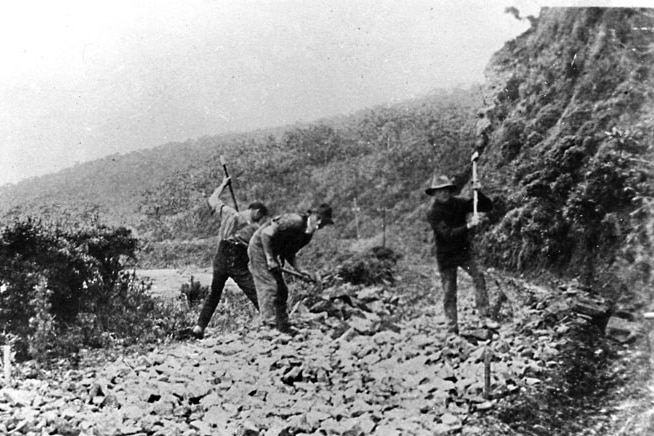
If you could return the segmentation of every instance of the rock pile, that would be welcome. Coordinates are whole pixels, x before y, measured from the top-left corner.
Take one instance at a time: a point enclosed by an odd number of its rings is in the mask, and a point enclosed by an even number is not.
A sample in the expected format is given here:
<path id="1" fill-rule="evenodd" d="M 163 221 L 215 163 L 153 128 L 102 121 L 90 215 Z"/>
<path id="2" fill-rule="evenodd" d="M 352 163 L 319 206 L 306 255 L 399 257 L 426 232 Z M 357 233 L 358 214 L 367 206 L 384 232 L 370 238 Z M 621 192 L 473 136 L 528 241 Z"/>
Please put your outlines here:
<path id="1" fill-rule="evenodd" d="M 566 331 L 574 316 L 565 298 L 553 298 L 545 289 L 531 288 L 532 304 L 514 311 L 514 318 L 484 340 L 447 335 L 434 307 L 423 307 L 420 315 L 406 321 L 392 317 L 402 300 L 395 289 L 384 286 L 360 286 L 341 284 L 324 291 L 310 306 L 301 300 L 294 306 L 292 318 L 301 330 L 297 336 L 271 335 L 254 327 L 237 333 L 210 336 L 204 340 L 170 344 L 146 353 L 119 356 L 107 364 L 62 372 L 40 380 L 18 380 L 0 390 L 0 433 L 32 435 L 228 435 L 280 436 L 285 435 L 435 435 L 455 431 L 465 434 L 481 434 L 480 418 L 511 400 L 513 396 L 538 389 L 546 374 L 560 366 Z M 471 291 L 464 295 L 463 307 L 471 307 Z M 462 322 L 472 324 L 474 317 L 464 310 Z"/>

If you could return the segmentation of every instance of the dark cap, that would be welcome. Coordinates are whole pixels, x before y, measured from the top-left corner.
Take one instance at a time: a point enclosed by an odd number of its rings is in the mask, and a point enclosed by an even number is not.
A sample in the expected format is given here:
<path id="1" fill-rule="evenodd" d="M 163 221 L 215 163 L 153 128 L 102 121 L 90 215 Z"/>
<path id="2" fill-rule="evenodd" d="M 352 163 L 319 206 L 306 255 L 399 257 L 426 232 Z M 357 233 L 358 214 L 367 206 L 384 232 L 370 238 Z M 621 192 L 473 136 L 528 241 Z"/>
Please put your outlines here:
<path id="1" fill-rule="evenodd" d="M 320 216 L 322 224 L 325 225 L 329 224 L 333 224 L 334 222 L 332 218 L 332 209 L 327 203 L 323 203 L 318 206 L 309 210 L 309 212 Z"/>
<path id="2" fill-rule="evenodd" d="M 429 195 L 433 195 L 437 190 L 444 189 L 449 189 L 453 192 L 456 188 L 456 186 L 453 182 L 449 177 L 442 175 L 444 176 L 435 176 L 431 179 L 429 188 L 425 189 L 425 193 Z"/>

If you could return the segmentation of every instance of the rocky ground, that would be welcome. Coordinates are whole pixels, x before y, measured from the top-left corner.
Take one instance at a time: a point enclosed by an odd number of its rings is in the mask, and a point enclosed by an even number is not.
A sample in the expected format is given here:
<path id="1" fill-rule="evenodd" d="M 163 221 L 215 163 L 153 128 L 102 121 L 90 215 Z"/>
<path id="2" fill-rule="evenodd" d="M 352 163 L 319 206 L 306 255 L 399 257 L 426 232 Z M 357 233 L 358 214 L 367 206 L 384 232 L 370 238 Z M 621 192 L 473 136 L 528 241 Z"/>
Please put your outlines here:
<path id="1" fill-rule="evenodd" d="M 297 336 L 279 335 L 250 326 L 229 334 L 211 330 L 205 340 L 179 339 L 145 350 L 86 351 L 77 367 L 40 368 L 29 362 L 18 366 L 10 383 L 0 389 L 0 433 L 32 435 L 269 435 L 416 435 L 457 434 L 468 435 L 641 434 L 652 426 L 647 420 L 647 406 L 652 397 L 648 355 L 641 346 L 644 336 L 630 321 L 607 316 L 609 337 L 600 337 L 581 347 L 578 336 L 595 330 L 596 315 L 585 313 L 594 310 L 601 314 L 603 302 L 572 286 L 555 292 L 514 279 L 496 280 L 492 288 L 494 301 L 501 301 L 497 292 L 503 290 L 505 304 L 496 307 L 502 325 L 496 330 L 481 329 L 474 311 L 469 280 L 463 277 L 460 304 L 462 335 L 447 336 L 434 295 L 418 303 L 400 292 L 402 283 L 371 285 L 339 284 L 293 296 L 292 317 L 299 329 Z M 602 396 L 592 394 L 593 389 L 601 390 Z"/>

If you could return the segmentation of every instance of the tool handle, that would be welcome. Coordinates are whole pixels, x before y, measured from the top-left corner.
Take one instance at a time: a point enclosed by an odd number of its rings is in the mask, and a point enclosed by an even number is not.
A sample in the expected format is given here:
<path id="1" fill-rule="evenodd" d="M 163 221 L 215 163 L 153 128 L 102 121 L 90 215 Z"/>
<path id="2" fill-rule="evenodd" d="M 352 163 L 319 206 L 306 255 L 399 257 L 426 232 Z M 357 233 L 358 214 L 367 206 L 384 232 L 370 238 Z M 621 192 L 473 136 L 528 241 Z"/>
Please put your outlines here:
<path id="1" fill-rule="evenodd" d="M 479 155 L 478 151 L 475 151 L 472 156 L 472 171 L 473 193 L 473 216 L 476 217 L 478 216 L 478 192 L 476 188 L 477 182 L 478 184 L 477 162 Z"/>
<path id="2" fill-rule="evenodd" d="M 474 188 L 473 191 L 473 214 L 476 218 L 478 215 L 478 192 L 476 188 Z M 473 161 L 473 183 L 475 186 L 478 181 L 477 174 L 477 168 L 476 161 Z"/>
<path id="3" fill-rule="evenodd" d="M 237 202 L 232 186 L 231 182 L 230 181 L 229 188 L 230 192 L 235 208 L 236 211 L 240 211 L 239 210 Z M 226 177 L 229 177 L 229 175 L 224 157 L 221 154 L 220 159 Z"/>
<path id="4" fill-rule="evenodd" d="M 311 278 L 305 275 L 295 271 L 286 268 L 282 268 L 283 272 L 308 282 L 313 282 L 315 281 Z"/>

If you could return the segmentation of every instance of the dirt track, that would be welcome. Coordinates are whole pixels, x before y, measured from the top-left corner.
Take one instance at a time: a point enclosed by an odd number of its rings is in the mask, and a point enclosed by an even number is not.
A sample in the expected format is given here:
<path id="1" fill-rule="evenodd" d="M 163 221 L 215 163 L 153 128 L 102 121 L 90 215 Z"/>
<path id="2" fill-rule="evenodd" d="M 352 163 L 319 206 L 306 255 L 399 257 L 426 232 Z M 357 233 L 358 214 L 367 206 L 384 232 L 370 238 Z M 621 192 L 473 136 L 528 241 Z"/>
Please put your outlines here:
<path id="1" fill-rule="evenodd" d="M 179 294 L 182 284 L 190 284 L 191 278 L 203 286 L 210 286 L 212 278 L 212 269 L 208 268 L 194 269 L 187 268 L 183 269 L 151 269 L 135 270 L 138 277 L 145 278 L 150 278 L 153 282 L 152 287 L 152 291 L 154 295 L 166 297 L 173 297 Z M 227 288 L 233 287 L 236 288 L 236 285 L 230 278 L 226 284 Z"/>

